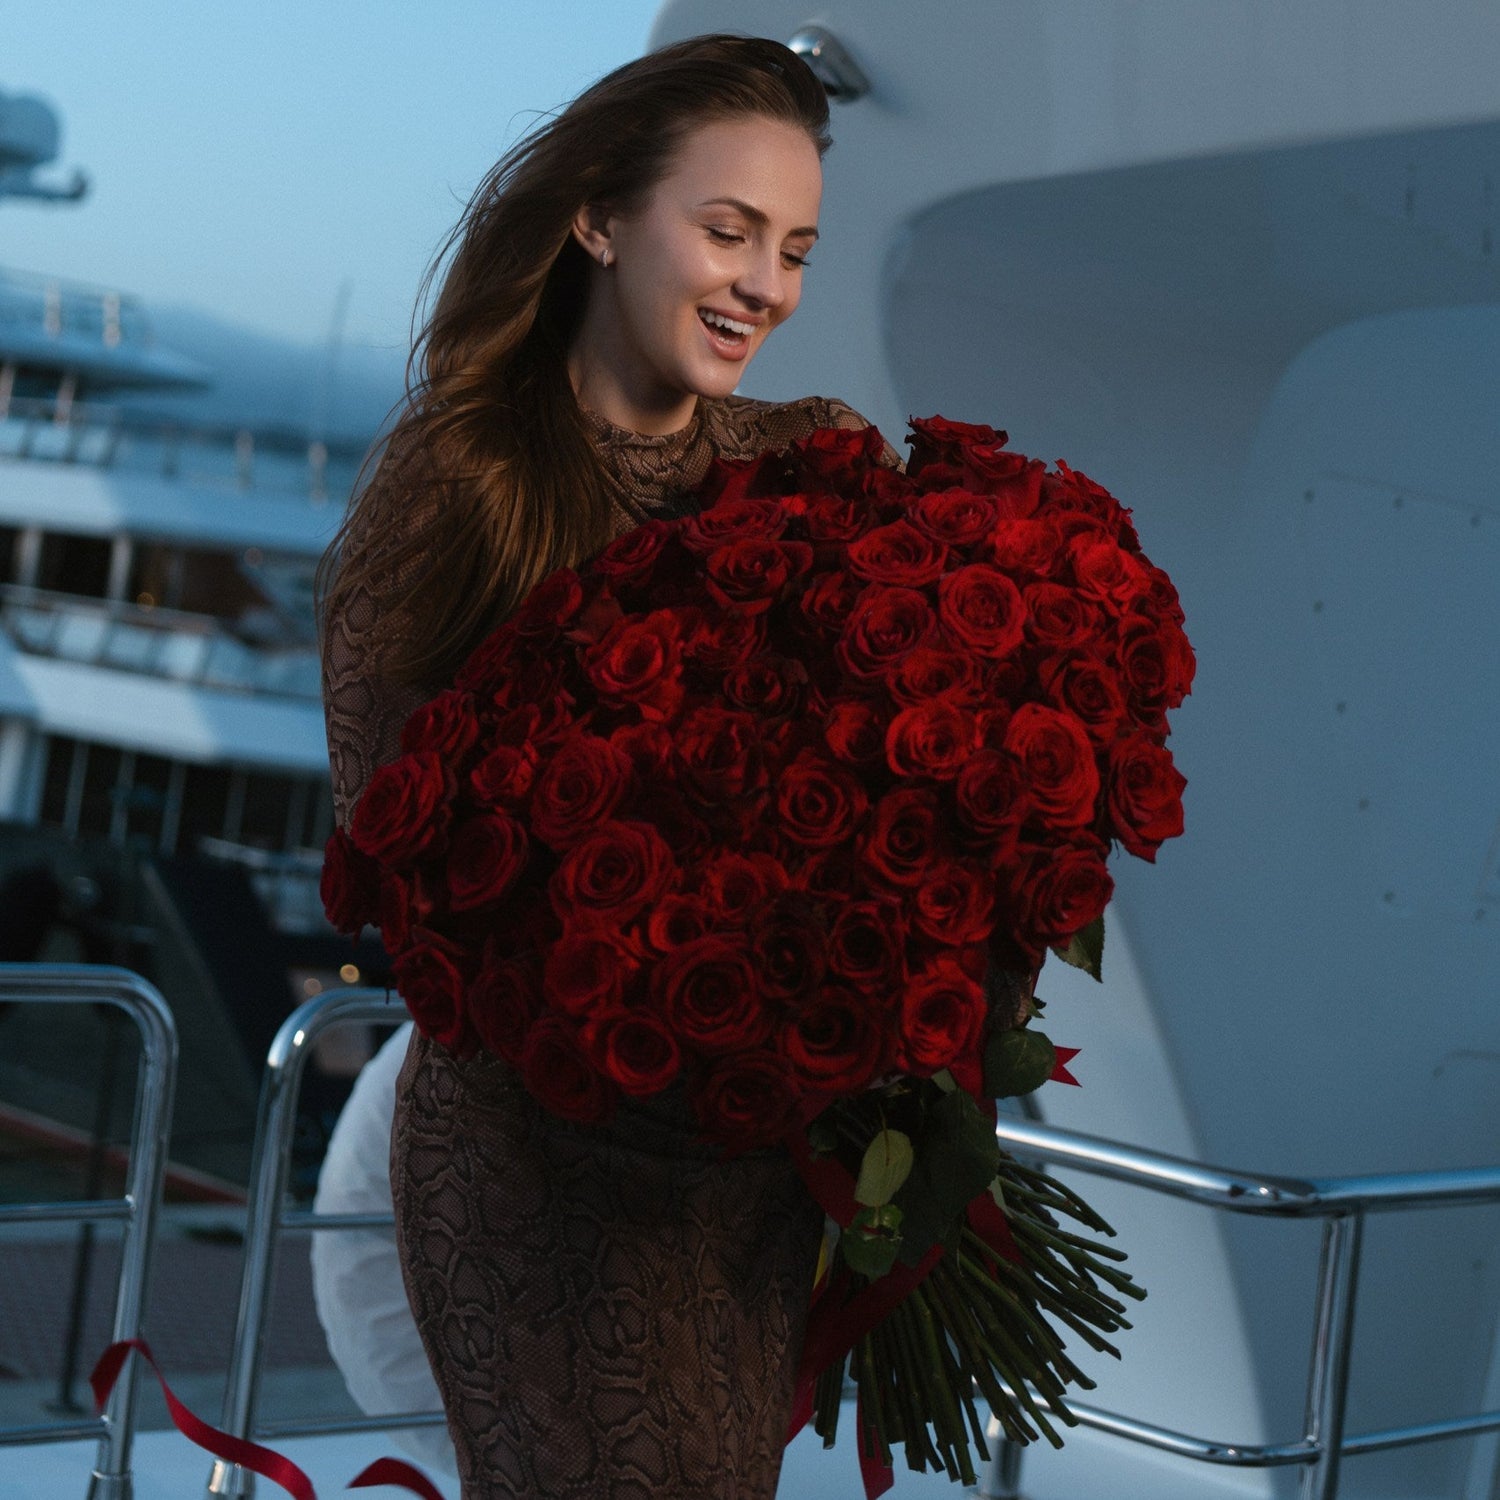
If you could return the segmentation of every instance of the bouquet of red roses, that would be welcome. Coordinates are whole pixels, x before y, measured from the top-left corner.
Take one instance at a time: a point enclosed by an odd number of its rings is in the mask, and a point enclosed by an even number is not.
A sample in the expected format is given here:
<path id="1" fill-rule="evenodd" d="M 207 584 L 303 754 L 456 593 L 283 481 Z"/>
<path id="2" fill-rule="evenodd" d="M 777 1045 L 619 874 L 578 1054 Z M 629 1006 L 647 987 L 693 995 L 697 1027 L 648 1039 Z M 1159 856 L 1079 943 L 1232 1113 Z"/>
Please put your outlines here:
<path id="1" fill-rule="evenodd" d="M 841 1232 L 837 1262 L 820 1281 L 804 1354 L 799 1409 L 832 1441 L 847 1362 L 859 1388 L 866 1461 L 889 1463 L 890 1442 L 972 1484 L 967 1427 L 984 1453 L 974 1382 L 1013 1437 L 1056 1436 L 1026 1383 L 1066 1422 L 1063 1382 L 1082 1382 L 1043 1309 L 1095 1344 L 1125 1321 L 1115 1292 L 1141 1295 L 1102 1246 L 1059 1227 L 1060 1214 L 1108 1230 L 1073 1194 L 999 1152 L 992 1100 L 1032 1089 L 1059 1071 L 1058 1054 L 1034 1026 L 1033 981 L 1048 949 L 1098 975 L 1111 841 L 1146 859 L 1182 827 L 1181 778 L 1165 745 L 1167 714 L 1190 689 L 1194 663 L 1171 580 L 1144 557 L 1126 509 L 1085 475 L 1005 451 L 1006 433 L 936 418 L 914 421 L 907 472 L 884 466 L 880 432 L 822 430 L 784 450 L 710 468 L 694 515 L 639 526 L 582 569 L 556 571 L 468 658 L 451 687 L 410 716 L 399 759 L 377 771 L 325 861 L 324 902 L 336 928 L 379 924 L 404 998 L 421 1030 L 461 1055 L 483 1047 L 512 1063 L 541 1103 L 568 1119 L 601 1120 L 623 1099 L 683 1087 L 704 1134 L 733 1150 L 785 1141 Z"/>

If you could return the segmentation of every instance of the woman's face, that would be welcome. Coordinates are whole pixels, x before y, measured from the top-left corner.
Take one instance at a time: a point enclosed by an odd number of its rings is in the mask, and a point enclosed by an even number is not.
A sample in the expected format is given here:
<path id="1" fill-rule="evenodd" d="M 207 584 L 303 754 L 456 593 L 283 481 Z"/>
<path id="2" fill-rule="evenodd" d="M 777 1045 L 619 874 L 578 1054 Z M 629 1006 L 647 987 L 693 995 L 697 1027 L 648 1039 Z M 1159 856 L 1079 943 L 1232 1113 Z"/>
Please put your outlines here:
<path id="1" fill-rule="evenodd" d="M 613 422 L 645 432 L 671 432 L 687 424 L 698 396 L 721 397 L 732 393 L 762 342 L 796 309 L 801 293 L 804 261 L 816 238 L 823 177 L 817 149 L 804 130 L 784 122 L 757 117 L 703 124 L 687 136 L 667 174 L 638 213 L 626 217 L 588 208 L 575 221 L 574 234 L 595 261 L 586 313 L 568 360 L 575 390 L 587 406 Z M 732 327 L 713 326 L 707 314 L 730 320 Z M 597 262 L 607 248 L 608 268 Z"/>

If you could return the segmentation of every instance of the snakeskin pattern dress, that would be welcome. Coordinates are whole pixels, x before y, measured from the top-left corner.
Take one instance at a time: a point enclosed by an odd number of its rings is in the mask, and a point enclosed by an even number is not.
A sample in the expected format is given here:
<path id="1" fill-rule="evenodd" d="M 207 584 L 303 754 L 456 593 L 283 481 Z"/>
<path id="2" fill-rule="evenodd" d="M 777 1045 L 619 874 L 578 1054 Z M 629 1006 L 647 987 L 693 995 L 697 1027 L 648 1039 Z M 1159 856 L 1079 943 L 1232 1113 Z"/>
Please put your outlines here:
<path id="1" fill-rule="evenodd" d="M 463 1063 L 416 1032 L 397 1083 L 391 1161 L 398 1248 L 409 1298 L 445 1405 L 466 1500 L 765 1500 L 776 1491 L 823 1217 L 782 1149 L 751 1151 L 728 1161 L 699 1141 L 681 1088 L 644 1101 L 628 1101 L 602 1126 L 553 1118 L 532 1099 L 509 1064 L 483 1053 Z M 653 515 L 676 515 L 714 457 L 743 458 L 825 427 L 859 428 L 868 424 L 852 407 L 824 397 L 775 404 L 733 396 L 699 401 L 692 422 L 675 434 L 643 436 L 583 412 L 614 489 L 618 533 Z M 382 624 L 373 598 L 356 596 L 324 629 L 324 696 L 337 815 L 343 827 L 372 771 L 398 754 L 400 728 L 410 710 L 445 684 L 402 688 L 372 671 L 370 643 Z M 401 483 L 387 465 L 374 482 Z"/>

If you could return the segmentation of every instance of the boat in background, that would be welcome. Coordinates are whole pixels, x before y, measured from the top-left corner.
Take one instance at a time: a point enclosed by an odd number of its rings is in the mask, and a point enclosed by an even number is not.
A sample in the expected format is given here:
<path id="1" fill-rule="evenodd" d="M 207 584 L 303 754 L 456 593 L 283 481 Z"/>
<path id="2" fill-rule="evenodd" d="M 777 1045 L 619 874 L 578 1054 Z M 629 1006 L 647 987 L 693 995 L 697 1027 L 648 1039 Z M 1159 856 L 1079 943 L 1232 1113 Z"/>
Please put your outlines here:
<path id="1" fill-rule="evenodd" d="M 1500 12 L 1483 0 L 1371 5 L 1362 0 L 1184 6 L 1173 0 L 974 0 L 932 7 L 880 0 L 810 12 L 799 0 L 667 0 L 649 36 L 653 47 L 699 32 L 748 29 L 801 44 L 835 97 L 819 241 L 797 312 L 758 355 L 744 393 L 785 400 L 811 391 L 849 400 L 900 446 L 909 413 L 994 424 L 1018 451 L 1079 467 L 1132 508 L 1146 551 L 1177 583 L 1199 666 L 1192 695 L 1174 716 L 1171 749 L 1184 776 L 1186 829 L 1152 864 L 1118 857 L 1101 984 L 1050 960 L 1038 983 L 1053 1040 L 1078 1048 L 1079 1090 L 1050 1085 L 1037 1095 L 1046 1122 L 1201 1161 L 1298 1177 L 1479 1167 L 1500 1162 L 1500 848 L 1494 747 L 1500 740 L 1500 497 Z M 1098 1406 L 1226 1443 L 1291 1440 L 1301 1434 L 1319 1240 L 1314 1225 L 1221 1215 L 1114 1183 L 1073 1179 L 1113 1222 L 1149 1295 L 1114 1362 L 1089 1357 Z M 1495 1205 L 1372 1217 L 1366 1231 L 1347 1419 L 1351 1432 L 1500 1410 L 1500 1210 Z M 1077 1431 L 1058 1455 L 1038 1444 L 1020 1464 L 1028 1500 L 1295 1494 L 1298 1469 L 1237 1470 L 1179 1459 L 1098 1431 Z M 1496 1500 L 1500 1446 L 1494 1433 L 1345 1460 L 1340 1496 Z"/>

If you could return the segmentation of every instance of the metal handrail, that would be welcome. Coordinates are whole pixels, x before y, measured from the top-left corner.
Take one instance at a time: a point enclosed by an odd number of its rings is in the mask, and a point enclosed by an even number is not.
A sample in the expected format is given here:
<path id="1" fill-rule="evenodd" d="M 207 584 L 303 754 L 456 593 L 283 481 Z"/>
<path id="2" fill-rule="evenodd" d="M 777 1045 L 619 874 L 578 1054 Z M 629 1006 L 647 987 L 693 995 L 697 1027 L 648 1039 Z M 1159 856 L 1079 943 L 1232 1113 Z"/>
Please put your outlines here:
<path id="1" fill-rule="evenodd" d="M 1238 1172 L 1026 1121 L 1002 1118 L 996 1130 L 1001 1144 L 1019 1154 L 1225 1211 L 1281 1218 L 1322 1218 L 1324 1223 L 1303 1438 L 1284 1444 L 1241 1444 L 1203 1439 L 1081 1403 L 1068 1403 L 1079 1424 L 1197 1461 L 1246 1468 L 1304 1465 L 1300 1500 L 1335 1500 L 1342 1457 L 1500 1430 L 1500 1410 L 1346 1437 L 1344 1427 L 1349 1364 L 1364 1218 L 1367 1214 L 1500 1202 L 1500 1167 L 1310 1179 Z M 1002 1437 L 980 1493 L 987 1500 L 1020 1500 L 1021 1446 Z"/>
<path id="2" fill-rule="evenodd" d="M 306 1062 L 318 1037 L 333 1026 L 353 1023 L 402 1024 L 409 1018 L 404 1004 L 393 993 L 363 987 L 325 992 L 303 1004 L 282 1023 L 269 1049 L 259 1101 L 245 1242 L 243 1279 L 220 1428 L 238 1438 L 302 1436 L 443 1424 L 442 1412 L 353 1418 L 307 1419 L 259 1426 L 255 1420 L 277 1243 L 281 1231 L 292 1228 L 345 1229 L 390 1226 L 393 1216 L 360 1214 L 320 1215 L 285 1207 L 299 1091 Z M 240 1465 L 216 1459 L 206 1487 L 207 1496 L 252 1497 L 255 1475 Z"/>
<path id="3" fill-rule="evenodd" d="M 1068 1403 L 1079 1424 L 1195 1460 L 1243 1468 L 1305 1466 L 1300 1500 L 1336 1500 L 1340 1458 L 1500 1429 L 1500 1411 L 1348 1436 L 1343 1429 L 1363 1221 L 1365 1214 L 1500 1201 L 1500 1167 L 1310 1179 L 1232 1170 L 1003 1116 L 996 1137 L 1013 1152 L 1221 1210 L 1279 1218 L 1321 1218 L 1325 1221 L 1308 1386 L 1305 1436 L 1290 1443 L 1252 1445 L 1209 1440 L 1080 1403 Z M 359 1022 L 398 1024 L 408 1019 L 403 1004 L 387 991 L 353 989 L 326 993 L 304 1004 L 284 1022 L 270 1048 L 260 1101 L 241 1298 L 221 1426 L 237 1438 L 280 1438 L 442 1425 L 441 1411 L 255 1422 L 255 1415 L 276 1241 L 284 1230 L 334 1230 L 390 1227 L 393 1216 L 383 1213 L 322 1214 L 284 1207 L 298 1092 L 305 1062 L 318 1035 L 335 1025 Z M 987 1500 L 1019 1500 L 1020 1446 L 1001 1439 L 980 1492 Z M 239 1466 L 217 1461 L 205 1491 L 209 1497 L 254 1495 L 254 1476 Z"/>
<path id="4" fill-rule="evenodd" d="M 142 977 L 126 969 L 109 966 L 0 963 L 0 999 L 31 1003 L 103 1003 L 117 1005 L 136 1023 L 142 1042 L 124 1198 L 83 1203 L 26 1203 L 0 1206 L 0 1224 L 88 1220 L 125 1222 L 121 1270 L 117 1288 L 112 1341 L 141 1338 L 146 1295 L 162 1193 L 178 1058 L 178 1039 L 172 1014 L 160 992 Z M 132 1492 L 130 1453 L 134 1429 L 137 1362 L 131 1360 L 114 1386 L 102 1416 L 83 1423 L 62 1423 L 0 1428 L 0 1445 L 98 1437 L 98 1457 L 88 1488 L 88 1500 L 128 1500 Z"/>

